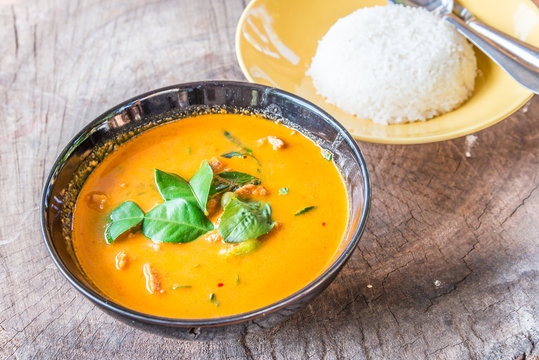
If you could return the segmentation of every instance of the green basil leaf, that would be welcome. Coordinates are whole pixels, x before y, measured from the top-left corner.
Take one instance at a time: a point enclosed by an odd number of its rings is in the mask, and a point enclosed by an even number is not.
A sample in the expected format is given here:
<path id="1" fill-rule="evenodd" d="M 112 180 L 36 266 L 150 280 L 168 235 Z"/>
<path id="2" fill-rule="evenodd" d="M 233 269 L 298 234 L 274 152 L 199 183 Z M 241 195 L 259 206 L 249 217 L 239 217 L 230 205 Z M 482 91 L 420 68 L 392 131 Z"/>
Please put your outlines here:
<path id="1" fill-rule="evenodd" d="M 332 156 L 333 156 L 331 152 L 325 149 L 321 149 L 321 154 L 325 160 L 330 161 L 332 160 Z"/>
<path id="2" fill-rule="evenodd" d="M 181 198 L 189 202 L 193 202 L 199 205 L 202 210 L 206 213 L 206 206 L 208 195 L 213 177 L 213 172 L 207 161 L 203 161 L 199 169 L 188 183 L 182 178 L 176 174 L 170 173 L 155 169 L 155 181 L 159 192 L 165 201 Z"/>
<path id="3" fill-rule="evenodd" d="M 209 196 L 211 197 L 224 192 L 228 191 L 232 189 L 232 185 L 227 182 L 223 182 L 221 181 L 216 177 L 214 180 L 210 189 Z"/>
<path id="4" fill-rule="evenodd" d="M 237 256 L 246 254 L 251 252 L 255 250 L 260 244 L 260 240 L 256 239 L 249 239 L 245 241 L 229 249 L 228 249 L 221 253 L 221 255 L 228 256 Z"/>
<path id="5" fill-rule="evenodd" d="M 273 228 L 274 224 L 271 219 L 271 208 L 269 204 L 260 202 L 253 202 L 243 201 L 234 195 L 226 205 L 218 227 L 218 234 L 228 243 L 239 243 L 250 239 L 254 239 L 269 232 Z"/>
<path id="6" fill-rule="evenodd" d="M 235 182 L 235 183 L 242 184 L 246 183 L 254 179 L 256 179 L 255 177 L 249 174 L 244 173 L 235 171 L 226 171 L 224 172 L 219 173 L 215 176 L 221 177 L 220 178 Z"/>
<path id="7" fill-rule="evenodd" d="M 296 216 L 304 214 L 317 208 L 315 207 L 317 206 L 309 206 L 297 211 L 294 215 Z"/>
<path id="8" fill-rule="evenodd" d="M 143 220 L 144 213 L 136 203 L 130 201 L 126 201 L 114 210 L 110 215 L 110 222 L 106 229 L 105 234 L 106 241 L 108 244 L 112 243 L 115 239 L 128 230 L 137 225 Z"/>
<path id="9" fill-rule="evenodd" d="M 210 197 L 220 193 L 230 191 L 234 191 L 242 185 L 250 182 L 256 185 L 260 184 L 260 180 L 254 176 L 244 173 L 233 171 L 229 171 L 216 174 L 213 180 L 209 193 Z"/>
<path id="10" fill-rule="evenodd" d="M 252 150 L 244 145 L 241 141 L 229 132 L 228 131 L 224 131 L 224 136 L 231 142 L 237 145 L 243 149 L 245 151 L 250 154 L 252 154 Z"/>
<path id="11" fill-rule="evenodd" d="M 176 284 L 172 287 L 172 291 L 173 290 L 184 288 L 192 288 L 192 285 L 186 285 Z"/>
<path id="12" fill-rule="evenodd" d="M 286 187 L 284 187 L 280 189 L 279 188 L 278 195 L 287 195 L 289 191 L 290 190 Z"/>
<path id="13" fill-rule="evenodd" d="M 241 157 L 249 155 L 247 153 L 243 153 L 232 151 L 234 152 L 231 152 L 219 155 L 222 157 L 227 158 Z"/>
<path id="14" fill-rule="evenodd" d="M 179 176 L 175 174 L 162 171 L 156 168 L 154 171 L 155 182 L 157 186 L 159 192 L 165 201 L 181 198 L 187 201 L 191 201 L 197 203 L 196 199 L 189 183 Z"/>
<path id="15" fill-rule="evenodd" d="M 215 294 L 213 293 L 211 293 L 209 297 L 210 302 L 217 306 L 221 305 L 220 304 L 220 303 L 217 299 Z"/>
<path id="16" fill-rule="evenodd" d="M 213 177 L 213 171 L 209 164 L 207 160 L 202 162 L 202 163 L 199 169 L 195 174 L 190 180 L 189 182 L 192 191 L 199 205 L 206 215 L 207 215 L 206 205 Z"/>
<path id="17" fill-rule="evenodd" d="M 214 229 L 213 225 L 207 218 L 197 204 L 180 198 L 168 201 L 157 206 L 145 215 L 142 226 L 142 231 L 145 236 L 156 242 L 164 242 L 183 243 L 192 241 L 209 231 Z"/>
<path id="18" fill-rule="evenodd" d="M 247 147 L 237 138 L 227 131 L 224 131 L 224 136 L 230 141 L 234 144 L 240 147 L 244 152 L 245 153 L 235 152 L 231 152 L 224 154 L 220 155 L 223 157 L 228 158 L 239 157 L 248 156 L 252 158 L 260 167 L 260 163 L 253 155 L 252 149 L 251 149 Z"/>
<path id="19" fill-rule="evenodd" d="M 227 206 L 231 199 L 235 198 L 236 196 L 236 194 L 232 192 L 226 192 L 222 195 L 221 200 L 221 206 L 223 209 Z"/>
<path id="20" fill-rule="evenodd" d="M 245 156 L 246 157 L 251 157 L 260 167 L 261 165 L 261 164 L 254 155 L 251 154 L 253 153 L 249 153 L 247 152 L 243 153 L 232 151 L 234 152 L 231 152 L 219 155 L 222 157 L 229 158 L 239 157 L 241 158 Z"/>
<path id="21" fill-rule="evenodd" d="M 261 165 L 261 164 L 257 159 L 256 157 L 251 154 L 253 153 L 249 153 L 248 156 L 250 156 L 260 167 Z"/>

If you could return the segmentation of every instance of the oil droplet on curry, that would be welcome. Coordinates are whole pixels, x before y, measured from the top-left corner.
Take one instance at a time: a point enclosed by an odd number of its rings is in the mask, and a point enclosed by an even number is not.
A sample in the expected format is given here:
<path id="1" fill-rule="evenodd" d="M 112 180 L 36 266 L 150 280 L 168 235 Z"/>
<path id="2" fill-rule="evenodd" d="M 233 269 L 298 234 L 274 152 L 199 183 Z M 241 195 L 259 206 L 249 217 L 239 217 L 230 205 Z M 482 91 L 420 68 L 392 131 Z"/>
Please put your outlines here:
<path id="1" fill-rule="evenodd" d="M 278 301 L 298 291 L 318 276 L 330 265 L 340 246 L 348 220 L 347 192 L 340 173 L 330 158 L 321 154 L 321 149 L 300 133 L 279 124 L 258 117 L 226 114 L 214 114 L 193 117 L 158 126 L 131 139 L 107 157 L 90 175 L 80 193 L 74 210 L 72 237 L 76 256 L 86 275 L 105 296 L 126 307 L 152 315 L 180 318 L 209 318 L 237 314 L 257 309 Z M 111 223 L 111 214 L 123 204 L 123 209 L 138 208 L 142 217 L 166 202 L 156 184 L 155 169 L 178 176 L 188 181 L 202 168 L 206 160 L 214 180 L 224 172 L 239 172 L 253 176 L 250 181 L 227 189 L 227 193 L 208 194 L 205 213 L 194 203 L 186 207 L 208 221 L 206 225 L 215 228 L 187 242 L 167 242 L 166 234 L 159 232 L 160 242 L 148 237 L 151 219 L 142 222 L 117 236 L 113 241 L 105 235 Z M 238 204 L 263 209 L 270 209 L 271 219 L 265 218 L 263 235 L 237 243 L 225 242 L 222 225 L 224 198 L 235 198 Z M 168 204 L 178 200 L 166 200 Z"/>

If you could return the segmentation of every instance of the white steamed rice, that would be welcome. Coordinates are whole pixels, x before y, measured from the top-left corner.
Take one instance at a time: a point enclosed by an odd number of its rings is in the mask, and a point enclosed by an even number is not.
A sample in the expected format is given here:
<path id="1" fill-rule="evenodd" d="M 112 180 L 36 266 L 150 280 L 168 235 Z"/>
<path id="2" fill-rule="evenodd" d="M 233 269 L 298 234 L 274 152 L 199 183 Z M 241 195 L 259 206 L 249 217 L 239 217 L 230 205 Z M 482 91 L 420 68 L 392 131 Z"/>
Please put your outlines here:
<path id="1" fill-rule="evenodd" d="M 451 25 L 424 9 L 399 6 L 378 6 L 358 10 L 336 22 L 319 42 L 317 50 L 307 75 L 311 76 L 315 87 L 326 100 L 347 112 L 362 118 L 367 118 L 381 124 L 409 122 L 419 120 L 423 121 L 454 109 L 463 103 L 472 93 L 477 70 L 476 59 L 472 47 Z"/>

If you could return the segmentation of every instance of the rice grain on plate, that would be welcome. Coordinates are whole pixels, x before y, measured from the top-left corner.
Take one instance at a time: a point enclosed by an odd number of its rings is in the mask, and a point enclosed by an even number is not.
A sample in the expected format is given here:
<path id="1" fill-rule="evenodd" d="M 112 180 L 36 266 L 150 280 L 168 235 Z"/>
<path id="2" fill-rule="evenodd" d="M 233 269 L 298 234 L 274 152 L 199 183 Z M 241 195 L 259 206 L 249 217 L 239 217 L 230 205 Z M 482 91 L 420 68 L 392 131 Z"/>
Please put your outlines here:
<path id="1" fill-rule="evenodd" d="M 361 118 L 368 118 L 382 124 L 422 121 L 450 111 L 462 104 L 472 94 L 477 68 L 475 55 L 472 47 L 452 26 L 424 9 L 399 6 L 377 6 L 360 9 L 336 22 L 319 42 L 317 50 L 307 74 L 312 77 L 314 86 L 327 102 Z"/>

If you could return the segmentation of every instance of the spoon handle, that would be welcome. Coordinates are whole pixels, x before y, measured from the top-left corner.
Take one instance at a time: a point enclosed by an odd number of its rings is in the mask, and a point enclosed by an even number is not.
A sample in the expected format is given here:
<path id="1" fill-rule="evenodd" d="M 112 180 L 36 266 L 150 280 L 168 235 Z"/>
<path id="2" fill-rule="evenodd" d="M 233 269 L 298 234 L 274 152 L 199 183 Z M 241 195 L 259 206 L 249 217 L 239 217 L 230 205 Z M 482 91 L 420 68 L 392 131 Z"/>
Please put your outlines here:
<path id="1" fill-rule="evenodd" d="M 510 36 L 502 33 L 487 25 L 478 20 L 474 20 L 466 23 L 474 30 L 498 44 L 509 51 L 520 57 L 525 61 L 539 69 L 539 49 Z"/>
<path id="2" fill-rule="evenodd" d="M 464 20 L 467 25 L 480 34 L 491 40 L 507 50 L 513 53 L 534 66 L 539 68 L 539 48 L 536 47 L 519 40 L 488 25 L 478 19 L 468 10 L 455 2 L 453 10 Z"/>
<path id="3" fill-rule="evenodd" d="M 470 40 L 475 45 L 491 58 L 496 63 L 518 82 L 535 93 L 539 95 L 539 67 L 535 65 L 539 60 L 537 54 L 527 54 L 535 59 L 529 61 L 525 61 L 526 57 L 520 57 L 518 52 L 513 53 L 502 47 L 467 24 L 463 19 L 452 13 L 449 13 L 443 18 L 457 28 L 457 30 Z M 521 46 L 518 50 L 522 50 Z"/>

